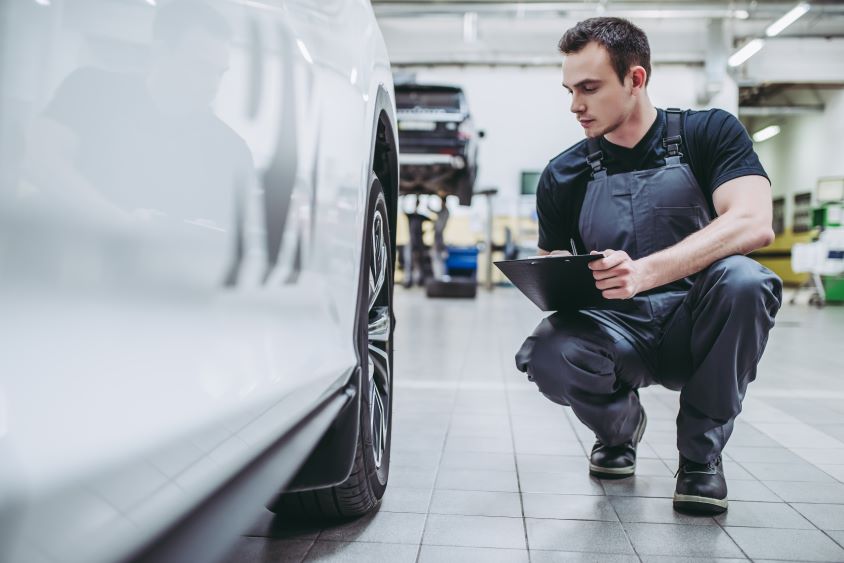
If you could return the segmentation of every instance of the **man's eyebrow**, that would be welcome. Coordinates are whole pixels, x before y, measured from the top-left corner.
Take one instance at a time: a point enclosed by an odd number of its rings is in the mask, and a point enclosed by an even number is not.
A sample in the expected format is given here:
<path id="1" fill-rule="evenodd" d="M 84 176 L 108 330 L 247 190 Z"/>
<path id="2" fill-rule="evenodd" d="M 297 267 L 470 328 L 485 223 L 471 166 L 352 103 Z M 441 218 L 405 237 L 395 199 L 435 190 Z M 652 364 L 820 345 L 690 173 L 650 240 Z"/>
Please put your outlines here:
<path id="1" fill-rule="evenodd" d="M 573 88 L 575 88 L 583 86 L 587 84 L 598 83 L 602 82 L 600 81 L 602 80 L 589 78 L 581 81 L 574 85 Z M 562 84 L 565 88 L 570 89 L 572 89 L 563 82 Z"/>

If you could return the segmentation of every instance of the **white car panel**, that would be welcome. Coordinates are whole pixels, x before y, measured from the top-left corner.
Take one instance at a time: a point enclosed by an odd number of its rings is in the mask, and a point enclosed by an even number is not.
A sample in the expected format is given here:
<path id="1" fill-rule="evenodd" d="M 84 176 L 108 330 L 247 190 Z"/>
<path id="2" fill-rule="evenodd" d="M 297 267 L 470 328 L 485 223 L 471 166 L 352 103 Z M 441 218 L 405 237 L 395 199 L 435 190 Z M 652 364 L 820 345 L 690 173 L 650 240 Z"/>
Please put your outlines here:
<path id="1" fill-rule="evenodd" d="M 393 95 L 386 51 L 369 4 L 358 0 L 304 1 L 175 1 L 187 10 L 156 39 L 156 17 L 168 3 L 102 0 L 11 0 L 0 7 L 0 321 L 0 560 L 99 561 L 124 556 L 185 513 L 302 417 L 327 392 L 347 379 L 356 362 L 352 340 L 376 93 L 380 85 Z M 221 19 L 232 32 L 214 35 Z M 211 31 L 195 29 L 207 17 Z"/>

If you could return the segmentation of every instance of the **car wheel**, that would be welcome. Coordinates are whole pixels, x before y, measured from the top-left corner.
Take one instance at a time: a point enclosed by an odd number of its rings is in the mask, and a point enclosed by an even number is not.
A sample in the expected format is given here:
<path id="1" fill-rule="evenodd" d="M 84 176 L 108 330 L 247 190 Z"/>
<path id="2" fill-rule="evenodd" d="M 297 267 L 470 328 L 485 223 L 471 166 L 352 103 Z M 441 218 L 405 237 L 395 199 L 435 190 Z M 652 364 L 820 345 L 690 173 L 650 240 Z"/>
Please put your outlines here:
<path id="1" fill-rule="evenodd" d="M 362 265 L 364 269 L 359 297 L 358 320 L 355 337 L 362 375 L 360 379 L 360 417 L 353 465 L 350 474 L 345 481 L 333 487 L 282 494 L 271 510 L 280 515 L 318 520 L 333 520 L 362 516 L 378 506 L 386 488 L 389 470 L 392 416 L 393 328 L 393 289 L 394 255 L 392 251 L 389 214 L 380 181 L 373 175 L 369 195 Z"/>

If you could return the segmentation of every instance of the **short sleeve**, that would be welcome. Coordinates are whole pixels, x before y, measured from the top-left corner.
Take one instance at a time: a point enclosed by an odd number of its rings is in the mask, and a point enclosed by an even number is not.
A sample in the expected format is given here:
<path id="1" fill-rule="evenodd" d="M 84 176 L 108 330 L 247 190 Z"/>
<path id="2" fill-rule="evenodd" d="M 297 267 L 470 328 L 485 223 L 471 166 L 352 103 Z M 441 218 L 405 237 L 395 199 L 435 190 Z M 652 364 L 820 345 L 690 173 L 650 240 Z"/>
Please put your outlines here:
<path id="1" fill-rule="evenodd" d="M 572 235 L 565 219 L 569 214 L 560 205 L 559 190 L 548 167 L 546 168 L 540 177 L 537 189 L 536 206 L 538 221 L 538 247 L 545 251 L 562 250 L 569 248 L 569 240 Z"/>
<path id="2" fill-rule="evenodd" d="M 769 178 L 753 148 L 753 143 L 744 127 L 735 116 L 723 110 L 713 110 L 706 113 L 706 120 L 692 133 L 697 140 L 699 165 L 706 179 L 705 187 L 710 195 L 720 186 L 728 181 L 742 176 L 757 175 Z"/>

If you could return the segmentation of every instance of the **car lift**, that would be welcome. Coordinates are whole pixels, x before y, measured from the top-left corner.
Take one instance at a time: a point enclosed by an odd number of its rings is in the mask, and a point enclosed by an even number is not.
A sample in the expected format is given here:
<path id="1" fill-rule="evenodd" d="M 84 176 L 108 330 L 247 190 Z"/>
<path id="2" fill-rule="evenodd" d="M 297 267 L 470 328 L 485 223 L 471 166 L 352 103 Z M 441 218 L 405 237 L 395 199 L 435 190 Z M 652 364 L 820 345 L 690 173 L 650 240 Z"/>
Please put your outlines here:
<path id="1" fill-rule="evenodd" d="M 449 252 L 444 240 L 444 231 L 450 216 L 445 195 L 439 195 L 441 205 L 440 210 L 436 212 L 429 207 L 429 211 L 436 213 L 435 219 L 419 211 L 420 203 L 419 194 L 405 194 L 414 197 L 413 211 L 405 213 L 408 221 L 409 239 L 403 250 L 404 287 L 410 288 L 415 285 L 425 285 L 427 297 L 451 297 L 474 298 L 477 292 L 477 267 L 470 276 L 449 276 L 446 264 Z M 505 230 L 505 245 L 495 245 L 492 241 L 492 198 L 499 191 L 495 188 L 474 192 L 487 198 L 487 211 L 484 247 L 493 249 L 487 255 L 485 289 L 492 289 L 492 251 L 503 251 L 505 259 L 514 259 L 517 250 L 511 236 L 509 229 Z M 423 238 L 425 223 L 433 222 L 434 232 L 434 241 L 430 249 L 426 248 Z"/>

